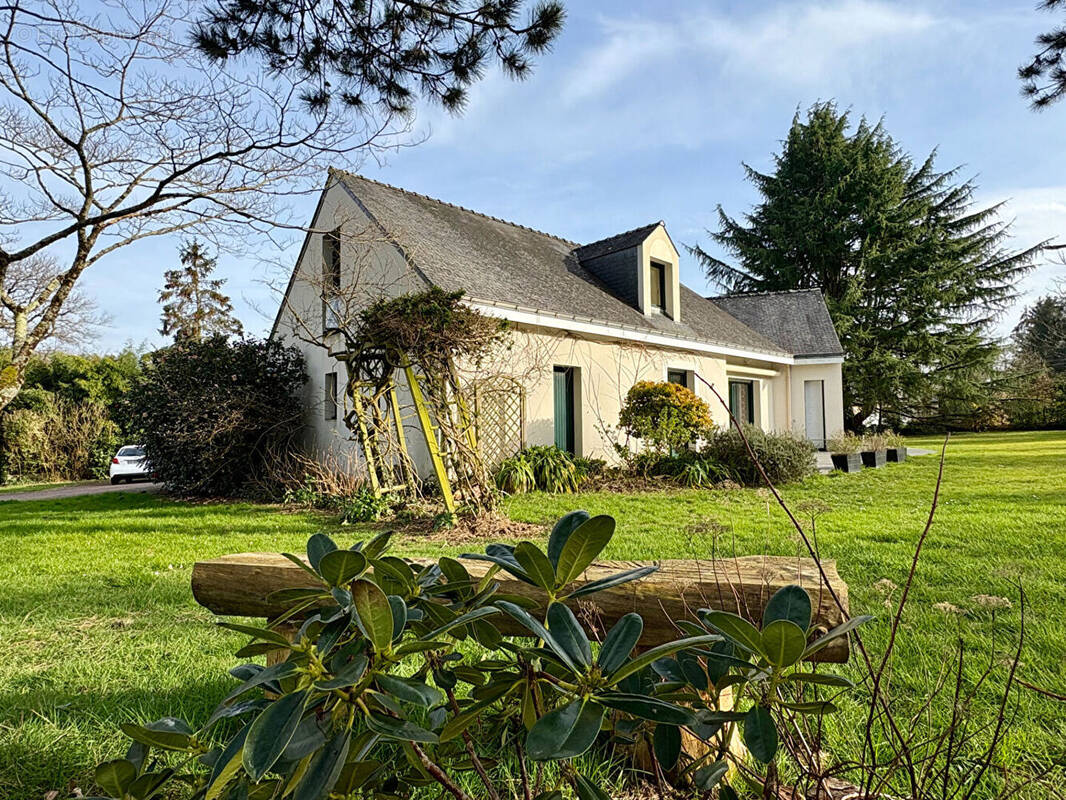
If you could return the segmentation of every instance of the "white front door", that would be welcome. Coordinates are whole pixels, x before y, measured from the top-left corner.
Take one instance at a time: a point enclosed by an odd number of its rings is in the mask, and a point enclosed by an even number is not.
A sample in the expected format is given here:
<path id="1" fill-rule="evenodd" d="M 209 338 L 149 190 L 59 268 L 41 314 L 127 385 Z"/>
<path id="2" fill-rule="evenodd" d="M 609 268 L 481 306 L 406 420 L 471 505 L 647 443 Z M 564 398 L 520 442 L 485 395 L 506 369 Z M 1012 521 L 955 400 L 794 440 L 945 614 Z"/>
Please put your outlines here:
<path id="1" fill-rule="evenodd" d="M 822 380 L 809 380 L 804 382 L 805 424 L 805 431 L 807 438 L 813 442 L 818 449 L 825 448 L 824 386 Z"/>

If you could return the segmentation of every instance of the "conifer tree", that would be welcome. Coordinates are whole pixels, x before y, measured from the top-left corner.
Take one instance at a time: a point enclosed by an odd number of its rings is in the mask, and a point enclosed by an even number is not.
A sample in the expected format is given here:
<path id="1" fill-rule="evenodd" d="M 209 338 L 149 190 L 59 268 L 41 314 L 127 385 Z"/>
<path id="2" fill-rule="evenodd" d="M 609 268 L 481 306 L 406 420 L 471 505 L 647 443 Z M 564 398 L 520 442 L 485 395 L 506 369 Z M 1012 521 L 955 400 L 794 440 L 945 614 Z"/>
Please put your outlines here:
<path id="1" fill-rule="evenodd" d="M 175 341 L 201 341 L 214 334 L 239 337 L 243 334 L 242 324 L 234 316 L 232 302 L 221 290 L 226 280 L 211 277 L 218 261 L 194 239 L 182 246 L 179 255 L 182 268 L 166 271 L 164 287 L 159 294 L 159 302 L 163 304 L 161 334 L 174 336 Z"/>
<path id="2" fill-rule="evenodd" d="M 1009 224 L 999 219 L 1000 206 L 975 208 L 973 181 L 957 182 L 957 169 L 938 171 L 934 153 L 916 164 L 879 124 L 861 120 L 853 131 L 847 114 L 828 102 L 814 105 L 803 119 L 797 114 L 770 174 L 744 167 L 762 200 L 739 221 L 718 208 L 719 228 L 708 235 L 736 260 L 731 264 L 696 246 L 689 249 L 702 263 L 710 280 L 730 293 L 816 288 L 822 290 L 846 355 L 844 367 L 845 425 L 856 430 L 875 412 L 892 419 L 936 416 L 938 406 L 948 399 L 956 406 L 981 393 L 998 350 L 991 327 L 1002 310 L 1016 298 L 1016 281 L 1031 268 L 1040 246 L 1014 252 L 1007 247 Z"/>

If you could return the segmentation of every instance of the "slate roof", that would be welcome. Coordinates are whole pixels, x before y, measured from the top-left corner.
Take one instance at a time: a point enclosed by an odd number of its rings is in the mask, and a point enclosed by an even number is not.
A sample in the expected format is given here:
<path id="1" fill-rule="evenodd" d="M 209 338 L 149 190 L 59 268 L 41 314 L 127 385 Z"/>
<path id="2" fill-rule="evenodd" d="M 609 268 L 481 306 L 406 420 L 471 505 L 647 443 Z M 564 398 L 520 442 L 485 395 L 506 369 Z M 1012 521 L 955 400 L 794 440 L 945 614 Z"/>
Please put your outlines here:
<path id="1" fill-rule="evenodd" d="M 790 351 L 692 290 L 681 285 L 681 322 L 662 315 L 647 316 L 609 291 L 600 279 L 582 266 L 579 256 L 603 255 L 641 242 L 661 221 L 583 247 L 571 241 L 343 171 L 333 170 L 352 196 L 395 242 L 411 265 L 429 282 L 447 290 L 464 290 L 471 300 L 538 311 L 576 320 L 604 323 L 711 345 L 725 346 L 771 355 L 789 355 Z"/>
<path id="2" fill-rule="evenodd" d="M 580 260 L 588 260 L 636 246 L 642 242 L 660 225 L 666 226 L 662 220 L 644 226 L 578 247 L 573 254 Z"/>
<path id="3" fill-rule="evenodd" d="M 707 298 L 747 325 L 759 331 L 783 348 L 797 356 L 838 356 L 844 353 L 820 290 L 808 289 Z"/>

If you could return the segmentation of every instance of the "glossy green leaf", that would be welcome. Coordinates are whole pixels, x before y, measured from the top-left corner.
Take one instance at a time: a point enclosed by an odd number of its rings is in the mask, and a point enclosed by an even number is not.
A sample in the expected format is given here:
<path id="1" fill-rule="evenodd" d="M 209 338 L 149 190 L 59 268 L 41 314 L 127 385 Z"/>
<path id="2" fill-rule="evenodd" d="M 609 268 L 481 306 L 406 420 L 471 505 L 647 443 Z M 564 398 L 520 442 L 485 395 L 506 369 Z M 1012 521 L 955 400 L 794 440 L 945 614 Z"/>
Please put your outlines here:
<path id="1" fill-rule="evenodd" d="M 345 764 L 350 742 L 350 732 L 346 729 L 338 733 L 321 749 L 312 758 L 292 797 L 292 800 L 322 800 L 336 783 Z"/>
<path id="2" fill-rule="evenodd" d="M 378 559 L 384 554 L 388 547 L 394 532 L 392 531 L 385 531 L 377 535 L 366 544 L 360 551 L 368 559 Z"/>
<path id="3" fill-rule="evenodd" d="M 110 795 L 119 798 L 124 797 L 128 788 L 137 777 L 137 769 L 135 765 L 126 759 L 118 759 L 105 762 L 96 767 L 94 781 Z"/>
<path id="4" fill-rule="evenodd" d="M 393 617 L 393 631 L 392 636 L 394 640 L 400 636 L 406 625 L 408 617 L 408 610 L 405 602 L 403 598 L 396 595 L 388 595 L 388 599 Z"/>
<path id="5" fill-rule="evenodd" d="M 215 800 L 222 795 L 231 778 L 235 775 L 242 765 L 242 756 L 245 739 L 251 727 L 251 722 L 239 730 L 236 736 L 231 739 L 216 760 L 208 781 L 205 800 Z"/>
<path id="6" fill-rule="evenodd" d="M 183 721 L 172 718 L 165 718 L 142 726 L 130 723 L 121 724 L 121 730 L 132 739 L 148 746 L 173 751 L 183 751 L 189 749 L 192 731 Z"/>
<path id="7" fill-rule="evenodd" d="M 703 612 L 702 617 L 705 622 L 739 647 L 754 654 L 762 655 L 762 640 L 759 630 L 748 621 L 732 613 L 714 610 Z"/>
<path id="8" fill-rule="evenodd" d="M 246 739 L 242 757 L 242 762 L 245 770 L 253 781 L 259 781 L 277 761 L 294 734 L 302 716 L 306 695 L 305 690 L 282 696 L 271 704 L 251 725 Z"/>
<path id="9" fill-rule="evenodd" d="M 222 704 L 226 704 L 254 688 L 263 684 L 294 675 L 298 668 L 293 662 L 285 661 L 258 670 L 249 678 L 233 690 L 223 699 Z"/>
<path id="10" fill-rule="evenodd" d="M 631 612 L 621 617 L 610 630 L 604 639 L 598 655 L 598 663 L 604 673 L 609 675 L 619 668 L 623 664 L 642 635 L 643 629 L 643 620 L 639 614 Z"/>
<path id="11" fill-rule="evenodd" d="M 557 567 L 562 550 L 573 531 L 582 524 L 590 519 L 590 514 L 583 510 L 574 510 L 565 515 L 556 522 L 549 537 L 547 548 L 547 556 L 553 567 Z"/>
<path id="12" fill-rule="evenodd" d="M 127 789 L 128 796 L 134 800 L 146 800 L 156 794 L 159 789 L 176 773 L 171 767 L 163 770 L 142 773 Z"/>
<path id="13" fill-rule="evenodd" d="M 554 589 L 556 581 L 555 571 L 554 567 L 543 552 L 533 544 L 527 541 L 523 541 L 516 545 L 513 556 L 533 582 L 541 588 L 547 591 Z"/>
<path id="14" fill-rule="evenodd" d="M 576 758 L 590 748 L 599 732 L 604 714 L 604 708 L 596 703 L 588 700 L 576 700 L 541 717 L 527 734 L 526 749 L 528 756 L 535 761 Z"/>
<path id="15" fill-rule="evenodd" d="M 434 744 L 438 742 L 437 735 L 406 720 L 390 717 L 380 713 L 374 712 L 366 718 L 367 727 L 372 731 L 384 737 L 400 741 L 409 741 Z"/>
<path id="16" fill-rule="evenodd" d="M 466 625 L 479 619 L 499 613 L 498 609 L 494 607 L 482 607 L 458 616 L 426 634 L 425 633 L 424 639 L 436 639 L 458 627 Z"/>
<path id="17" fill-rule="evenodd" d="M 322 533 L 315 533 L 309 539 L 307 543 L 306 550 L 309 564 L 314 571 L 318 572 L 321 560 L 326 554 L 337 550 L 337 546 L 333 540 L 328 536 Z"/>
<path id="18" fill-rule="evenodd" d="M 533 800 L 563 800 L 563 793 L 559 790 L 547 790 L 537 795 Z"/>
<path id="19" fill-rule="evenodd" d="M 589 582 L 569 593 L 568 597 L 574 599 L 592 594 L 643 578 L 659 570 L 658 565 L 649 565 L 619 573 Z"/>
<path id="20" fill-rule="evenodd" d="M 664 771 L 672 770 L 676 766 L 681 752 L 682 740 L 680 728 L 676 725 L 660 724 L 655 727 L 653 737 L 653 749 L 657 760 Z"/>
<path id="21" fill-rule="evenodd" d="M 743 740 L 750 753 L 758 760 L 764 763 L 769 763 L 773 758 L 776 752 L 778 744 L 777 732 L 769 710 L 761 706 L 754 706 L 746 714 L 743 721 Z"/>
<path id="22" fill-rule="evenodd" d="M 562 548 L 556 566 L 557 585 L 562 587 L 577 579 L 593 561 L 597 558 L 613 537 L 615 528 L 615 519 L 606 515 L 600 515 L 587 520 L 572 531 Z"/>
<path id="23" fill-rule="evenodd" d="M 516 578 L 531 585 L 537 586 L 538 584 L 531 578 L 514 558 L 512 553 L 507 555 L 473 554 L 464 553 L 460 557 L 465 559 L 486 561 L 497 565 Z"/>
<path id="24" fill-rule="evenodd" d="M 859 615 L 834 628 L 808 646 L 802 654 L 802 658 L 806 659 L 830 644 L 837 639 L 848 634 L 860 626 L 874 619 L 872 615 Z"/>
<path id="25" fill-rule="evenodd" d="M 323 555 L 318 566 L 318 570 L 324 580 L 332 586 L 337 587 L 342 587 L 358 576 L 365 572 L 368 567 L 367 559 L 362 553 L 349 550 L 334 550 Z"/>
<path id="26" fill-rule="evenodd" d="M 582 671 L 565 650 L 555 639 L 551 633 L 538 621 L 520 607 L 507 601 L 498 601 L 495 605 L 524 626 L 544 642 L 548 647 L 572 672 L 580 674 Z"/>
<path id="27" fill-rule="evenodd" d="M 708 792 L 716 786 L 728 772 L 729 766 L 728 762 L 724 761 L 720 761 L 709 764 L 698 769 L 693 773 L 692 778 L 693 785 L 702 792 Z"/>
<path id="28" fill-rule="evenodd" d="M 352 686 L 360 680 L 365 672 L 369 661 L 364 654 L 358 654 L 353 657 L 351 662 L 345 665 L 330 679 L 315 683 L 317 689 L 328 691 Z"/>
<path id="29" fill-rule="evenodd" d="M 704 668 L 703 664 L 698 657 L 690 652 L 682 652 L 677 655 L 677 662 L 683 675 L 685 680 L 694 688 L 698 691 L 703 692 L 708 689 L 709 681 L 708 675 Z"/>
<path id="30" fill-rule="evenodd" d="M 596 694 L 596 700 L 603 705 L 649 721 L 672 725 L 686 725 L 693 721 L 693 716 L 690 711 L 681 707 L 650 696 L 617 692 Z"/>
<path id="31" fill-rule="evenodd" d="M 778 667 L 787 667 L 796 663 L 802 655 L 806 642 L 804 631 L 796 624 L 788 620 L 778 619 L 768 624 L 761 632 L 762 652 L 770 663 Z"/>
<path id="32" fill-rule="evenodd" d="M 258 640 L 271 643 L 283 647 L 288 647 L 292 644 L 286 637 L 277 631 L 266 628 L 259 627 L 227 622 L 220 622 L 216 624 L 221 627 L 251 636 Z"/>
<path id="33" fill-rule="evenodd" d="M 549 608 L 546 615 L 549 630 L 555 638 L 558 643 L 567 653 L 575 664 L 587 669 L 592 664 L 592 654 L 590 644 L 584 631 L 571 610 L 562 603 L 553 603 Z"/>
<path id="34" fill-rule="evenodd" d="M 793 702 L 781 701 L 780 705 L 801 714 L 816 715 L 822 715 L 831 713 L 835 713 L 838 709 L 832 702 L 826 701 L 798 702 Z"/>
<path id="35" fill-rule="evenodd" d="M 442 693 L 437 689 L 423 682 L 382 674 L 375 678 L 381 690 L 404 702 L 420 705 L 427 708 L 439 703 L 443 698 Z"/>
<path id="36" fill-rule="evenodd" d="M 764 629 L 772 622 L 779 620 L 786 620 L 798 625 L 805 634 L 810 626 L 812 610 L 811 600 L 807 592 L 801 587 L 797 585 L 788 585 L 777 591 L 769 600 L 764 610 L 762 625 Z"/>
<path id="37" fill-rule="evenodd" d="M 367 580 L 356 580 L 351 585 L 351 591 L 358 624 L 361 630 L 377 651 L 386 650 L 391 643 L 394 625 L 393 613 L 387 597 L 377 585 Z"/>
<path id="38" fill-rule="evenodd" d="M 629 675 L 639 672 L 657 660 L 685 649 L 702 646 L 719 640 L 720 636 L 709 634 L 703 636 L 689 637 L 660 645 L 645 651 L 625 664 L 611 675 L 611 681 L 616 684 Z"/>
<path id="39" fill-rule="evenodd" d="M 593 783 L 587 778 L 579 773 L 574 773 L 574 787 L 578 800 L 611 800 L 610 796 L 598 786 Z"/>
<path id="40" fill-rule="evenodd" d="M 267 595 L 267 600 L 270 604 L 288 607 L 300 603 L 311 600 L 326 599 L 328 595 L 323 588 L 299 587 L 301 588 L 289 588 L 273 591 Z"/>
<path id="41" fill-rule="evenodd" d="M 303 558 L 287 552 L 283 552 L 281 555 L 310 575 L 316 582 L 321 581 L 321 578 L 315 570 L 311 568 Z"/>

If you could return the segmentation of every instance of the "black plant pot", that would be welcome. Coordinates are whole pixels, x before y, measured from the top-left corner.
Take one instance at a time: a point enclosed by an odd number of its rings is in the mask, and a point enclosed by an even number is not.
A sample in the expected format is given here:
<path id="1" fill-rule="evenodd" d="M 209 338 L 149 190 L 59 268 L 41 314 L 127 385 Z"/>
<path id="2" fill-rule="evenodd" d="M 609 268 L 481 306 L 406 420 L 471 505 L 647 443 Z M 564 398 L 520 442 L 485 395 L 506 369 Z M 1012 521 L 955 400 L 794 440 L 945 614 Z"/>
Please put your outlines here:
<path id="1" fill-rule="evenodd" d="M 868 468 L 877 468 L 885 466 L 887 459 L 887 450 L 882 449 L 871 451 L 865 451 L 861 453 L 861 457 L 863 465 Z"/>
<path id="2" fill-rule="evenodd" d="M 907 448 L 905 447 L 893 448 L 889 448 L 887 451 L 887 461 L 897 463 L 901 463 L 907 461 Z"/>
<path id="3" fill-rule="evenodd" d="M 846 473 L 859 472 L 863 467 L 862 456 L 858 453 L 832 453 L 831 458 L 834 468 Z"/>

